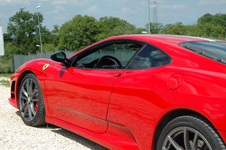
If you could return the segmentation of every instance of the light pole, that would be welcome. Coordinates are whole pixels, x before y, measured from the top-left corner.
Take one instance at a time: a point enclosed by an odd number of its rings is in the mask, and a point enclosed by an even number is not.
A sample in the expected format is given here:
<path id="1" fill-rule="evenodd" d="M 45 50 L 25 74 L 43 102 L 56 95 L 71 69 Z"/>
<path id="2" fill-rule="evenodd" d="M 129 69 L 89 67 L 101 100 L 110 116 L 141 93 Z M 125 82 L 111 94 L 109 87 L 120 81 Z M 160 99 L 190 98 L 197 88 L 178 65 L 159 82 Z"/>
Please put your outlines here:
<path id="1" fill-rule="evenodd" d="M 42 47 L 41 34 L 40 24 L 39 19 L 39 12 L 38 14 L 38 18 L 39 30 L 40 40 L 41 52 L 42 54 L 43 52 Z M 42 6 L 37 6 L 37 11 L 38 9 L 39 8 Z"/>
<path id="2" fill-rule="evenodd" d="M 148 11 L 149 23 L 149 34 L 151 34 L 150 27 L 150 2 L 149 1 L 151 0 L 148 0 Z"/>

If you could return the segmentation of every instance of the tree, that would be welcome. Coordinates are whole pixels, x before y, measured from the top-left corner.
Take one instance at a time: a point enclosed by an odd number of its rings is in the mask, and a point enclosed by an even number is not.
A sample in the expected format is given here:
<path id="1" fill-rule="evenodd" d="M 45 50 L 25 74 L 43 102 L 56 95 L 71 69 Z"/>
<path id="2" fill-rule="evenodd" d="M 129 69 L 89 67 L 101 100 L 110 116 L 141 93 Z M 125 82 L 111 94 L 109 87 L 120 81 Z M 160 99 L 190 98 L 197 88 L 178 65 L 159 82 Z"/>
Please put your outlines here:
<path id="1" fill-rule="evenodd" d="M 58 32 L 59 34 L 59 28 L 61 28 L 57 25 L 54 25 L 54 28 L 51 32 L 51 42 L 50 43 L 54 45 L 56 48 L 58 44 L 59 42 L 59 37 Z"/>
<path id="2" fill-rule="evenodd" d="M 97 42 L 98 41 L 99 41 L 106 38 L 113 36 L 129 34 L 136 34 L 141 33 L 140 30 L 136 30 L 136 27 L 128 22 L 122 19 L 115 17 L 108 17 L 104 16 L 106 17 L 101 17 L 97 22 L 97 27 L 99 30 L 99 34 L 97 34 L 95 38 Z"/>
<path id="3" fill-rule="evenodd" d="M 39 13 L 33 13 L 35 14 L 30 13 L 27 11 L 25 11 L 25 8 L 21 8 L 20 11 L 16 12 L 16 14 L 9 18 L 9 22 L 7 27 L 7 31 L 10 37 L 13 37 L 12 46 L 14 50 L 14 54 L 22 54 L 35 53 L 39 49 L 35 46 L 40 43 L 39 38 L 38 18 L 38 14 L 40 23 L 41 24 L 43 20 L 43 16 Z M 43 43 L 48 42 L 50 33 L 46 27 L 42 27 L 41 25 L 42 37 L 42 41 L 45 42 Z"/>
<path id="4" fill-rule="evenodd" d="M 58 32 L 59 40 L 58 49 L 75 50 L 81 50 L 81 49 L 94 43 L 109 37 L 118 35 L 129 34 L 135 34 L 136 32 L 136 27 L 126 21 L 119 18 L 113 17 L 103 17 L 101 18 L 97 21 L 94 17 L 86 16 L 76 15 L 73 19 L 69 21 L 62 25 Z"/>
<path id="5" fill-rule="evenodd" d="M 207 36 L 213 36 L 222 37 L 226 37 L 226 14 L 217 13 L 216 15 L 212 15 L 208 13 L 204 15 L 198 19 L 198 25 L 203 26 L 206 30 L 206 28 L 210 28 L 211 25 L 211 29 L 205 31 L 209 32 L 207 34 L 206 32 Z M 215 33 L 210 33 L 210 32 L 214 32 Z M 213 30 L 213 28 L 215 29 L 217 30 Z"/>
<path id="6" fill-rule="evenodd" d="M 57 47 L 53 44 L 48 44 L 44 43 L 43 46 L 43 51 L 45 52 L 46 51 L 51 52 L 55 52 L 56 48 Z"/>
<path id="7" fill-rule="evenodd" d="M 58 48 L 60 49 L 75 50 L 80 50 L 91 44 L 95 43 L 96 41 L 94 37 L 96 35 L 99 33 L 96 22 L 96 20 L 94 17 L 86 16 L 88 15 L 83 16 L 79 15 L 76 15 L 73 19 L 63 24 L 59 30 L 59 41 Z"/>
<path id="8" fill-rule="evenodd" d="M 113 16 L 108 17 L 104 16 L 106 17 L 101 17 L 98 22 L 98 24 L 99 24 L 103 25 L 100 27 L 103 27 L 103 30 L 101 31 L 108 31 L 108 32 L 112 31 L 115 27 L 120 26 L 121 26 L 125 28 L 130 25 L 131 25 L 130 23 L 122 19 L 115 17 L 111 17 Z"/>
<path id="9" fill-rule="evenodd" d="M 199 23 L 197 24 L 202 24 L 209 23 L 213 21 L 213 15 L 212 15 L 208 13 L 199 18 L 197 22 Z"/>
<path id="10" fill-rule="evenodd" d="M 146 31 L 147 32 L 146 28 L 136 28 L 135 34 L 144 34 L 141 32 Z"/>
<path id="11" fill-rule="evenodd" d="M 3 34 L 4 44 L 4 45 L 13 41 L 13 39 L 9 34 L 5 33 Z"/>
<path id="12" fill-rule="evenodd" d="M 178 22 L 174 24 L 168 24 L 163 27 L 161 31 L 162 34 L 167 34 L 182 35 L 188 35 L 188 32 L 186 26 L 183 25 L 182 22 Z"/>
<path id="13" fill-rule="evenodd" d="M 159 34 L 163 27 L 162 23 L 154 23 L 150 22 L 150 30 L 151 34 Z M 146 27 L 146 31 L 149 31 L 149 24 L 146 24 L 145 27 Z"/>
<path id="14" fill-rule="evenodd" d="M 130 24 L 126 26 L 118 26 L 114 27 L 112 31 L 111 32 L 111 36 L 125 35 L 128 34 L 135 34 L 136 30 L 135 26 L 131 24 Z"/>

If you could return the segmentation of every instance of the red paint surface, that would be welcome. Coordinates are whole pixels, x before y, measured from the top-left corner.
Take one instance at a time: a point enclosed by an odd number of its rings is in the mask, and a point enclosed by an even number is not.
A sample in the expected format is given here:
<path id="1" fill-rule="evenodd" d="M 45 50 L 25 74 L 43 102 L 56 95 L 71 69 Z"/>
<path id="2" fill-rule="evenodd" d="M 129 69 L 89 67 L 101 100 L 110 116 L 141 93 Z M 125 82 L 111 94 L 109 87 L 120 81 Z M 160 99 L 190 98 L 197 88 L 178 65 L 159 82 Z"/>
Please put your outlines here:
<path id="1" fill-rule="evenodd" d="M 107 121 L 106 121 L 108 106 L 110 98 L 111 91 L 116 78 L 115 75 L 121 74 L 123 71 L 113 70 L 109 71 L 101 70 L 92 70 L 84 69 L 68 68 L 59 65 L 55 65 L 49 69 L 48 74 L 46 78 L 45 85 L 48 92 L 46 94 L 49 105 L 50 112 L 52 117 L 60 119 L 70 123 L 95 132 L 100 133 L 104 133 L 107 129 Z"/>
<path id="2" fill-rule="evenodd" d="M 95 70 L 70 68 L 65 68 L 58 63 L 47 59 L 42 59 L 31 61 L 21 66 L 11 78 L 12 81 L 16 81 L 16 89 L 19 87 L 18 83 L 21 75 L 28 70 L 34 73 L 38 79 L 42 89 L 46 110 L 46 121 L 77 133 L 103 145 L 112 149 L 153 149 L 156 130 L 159 124 L 166 115 L 175 110 L 182 109 L 190 110 L 203 116 L 210 121 L 222 137 L 225 142 L 226 138 L 226 111 L 225 107 L 226 103 L 226 66 L 178 46 L 179 43 L 189 41 L 204 41 L 206 40 L 189 37 L 164 35 L 132 35 L 128 36 L 122 36 L 110 38 L 103 41 L 118 39 L 132 39 L 142 41 L 156 46 L 165 51 L 172 59 L 172 63 L 162 67 L 139 70 Z M 17 98 L 17 90 L 10 92 L 15 92 L 16 98 L 9 98 L 10 103 L 18 109 Z M 51 64 L 44 72 L 42 68 L 46 64 Z M 115 76 L 121 74 L 118 78 Z"/>

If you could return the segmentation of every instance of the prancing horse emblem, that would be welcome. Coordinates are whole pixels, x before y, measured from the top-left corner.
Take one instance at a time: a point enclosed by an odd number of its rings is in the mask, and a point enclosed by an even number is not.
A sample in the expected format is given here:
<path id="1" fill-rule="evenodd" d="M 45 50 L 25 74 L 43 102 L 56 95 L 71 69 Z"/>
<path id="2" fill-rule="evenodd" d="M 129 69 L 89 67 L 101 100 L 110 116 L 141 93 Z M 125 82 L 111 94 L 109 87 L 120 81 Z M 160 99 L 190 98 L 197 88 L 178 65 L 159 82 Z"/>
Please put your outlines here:
<path id="1" fill-rule="evenodd" d="M 48 67 L 49 67 L 49 64 L 45 64 L 43 67 L 43 71 L 44 70 Z"/>

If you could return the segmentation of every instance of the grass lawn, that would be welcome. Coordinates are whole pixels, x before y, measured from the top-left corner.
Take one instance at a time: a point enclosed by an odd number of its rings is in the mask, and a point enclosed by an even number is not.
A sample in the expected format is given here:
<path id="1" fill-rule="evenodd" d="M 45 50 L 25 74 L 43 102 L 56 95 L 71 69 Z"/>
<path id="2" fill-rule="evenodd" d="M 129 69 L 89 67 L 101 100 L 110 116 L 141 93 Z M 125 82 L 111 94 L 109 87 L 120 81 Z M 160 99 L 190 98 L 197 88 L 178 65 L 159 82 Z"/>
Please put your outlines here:
<path id="1" fill-rule="evenodd" d="M 0 73 L 0 77 L 5 77 L 10 78 L 13 73 Z"/>
<path id="2" fill-rule="evenodd" d="M 0 80 L 0 85 L 7 86 L 5 87 L 10 87 L 10 81 L 3 79 Z M 11 73 L 2 73 L 1 72 L 0 77 L 2 77 L 11 78 L 9 77 L 13 74 Z"/>
<path id="3" fill-rule="evenodd" d="M 0 85 L 7 86 L 5 87 L 10 87 L 10 81 L 2 79 L 1 81 L 0 79 Z"/>

